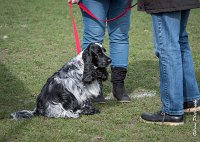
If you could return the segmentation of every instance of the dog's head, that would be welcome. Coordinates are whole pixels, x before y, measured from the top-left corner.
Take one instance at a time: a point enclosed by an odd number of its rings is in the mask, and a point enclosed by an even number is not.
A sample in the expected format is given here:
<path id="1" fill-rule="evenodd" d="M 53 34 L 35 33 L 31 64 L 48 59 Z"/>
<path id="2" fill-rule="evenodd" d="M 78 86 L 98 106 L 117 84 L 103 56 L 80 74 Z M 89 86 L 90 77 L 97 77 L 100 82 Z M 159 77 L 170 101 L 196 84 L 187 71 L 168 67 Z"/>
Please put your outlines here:
<path id="1" fill-rule="evenodd" d="M 97 74 L 95 68 L 105 68 L 110 64 L 112 60 L 106 54 L 106 49 L 99 44 L 95 43 L 92 43 L 83 51 L 82 58 L 84 62 L 84 67 L 83 78 L 83 82 L 88 83 L 89 83 L 96 79 L 97 78 Z"/>

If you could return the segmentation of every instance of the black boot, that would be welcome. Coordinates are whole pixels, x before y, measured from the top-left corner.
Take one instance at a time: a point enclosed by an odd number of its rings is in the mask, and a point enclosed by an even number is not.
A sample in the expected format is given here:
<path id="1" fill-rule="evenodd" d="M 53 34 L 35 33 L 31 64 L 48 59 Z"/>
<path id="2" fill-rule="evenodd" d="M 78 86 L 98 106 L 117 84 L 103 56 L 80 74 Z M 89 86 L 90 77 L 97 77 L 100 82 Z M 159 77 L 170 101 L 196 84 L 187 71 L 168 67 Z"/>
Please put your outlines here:
<path id="1" fill-rule="evenodd" d="M 112 71 L 111 76 L 111 81 L 113 85 L 113 96 L 120 102 L 130 102 L 131 99 L 130 98 L 127 94 L 125 90 L 124 83 L 124 81 L 126 77 L 127 69 L 122 67 L 112 67 L 111 70 Z"/>

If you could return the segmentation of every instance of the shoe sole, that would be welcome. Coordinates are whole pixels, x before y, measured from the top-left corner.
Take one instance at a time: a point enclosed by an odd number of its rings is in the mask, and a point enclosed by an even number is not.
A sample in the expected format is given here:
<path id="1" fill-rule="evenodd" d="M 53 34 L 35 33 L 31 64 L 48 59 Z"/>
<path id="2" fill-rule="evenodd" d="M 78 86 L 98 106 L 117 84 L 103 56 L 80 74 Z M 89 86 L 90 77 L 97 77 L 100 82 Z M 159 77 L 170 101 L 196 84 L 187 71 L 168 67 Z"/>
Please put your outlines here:
<path id="1" fill-rule="evenodd" d="M 96 101 L 97 102 L 93 101 L 92 102 L 92 103 L 105 104 L 107 102 L 105 101 L 98 101 L 100 102 Z"/>
<path id="2" fill-rule="evenodd" d="M 200 110 L 200 106 L 198 107 L 194 108 L 196 107 L 192 108 L 190 108 L 184 109 L 184 112 L 199 112 Z"/>
<path id="3" fill-rule="evenodd" d="M 132 101 L 124 100 L 118 101 L 117 99 L 118 102 L 123 103 L 130 103 Z"/>
<path id="4" fill-rule="evenodd" d="M 105 104 L 107 102 L 93 102 L 96 103 L 101 104 Z"/>
<path id="5" fill-rule="evenodd" d="M 140 121 L 148 124 L 156 124 L 161 125 L 174 126 L 179 126 L 184 124 L 184 122 L 153 122 L 145 120 L 140 117 Z"/>

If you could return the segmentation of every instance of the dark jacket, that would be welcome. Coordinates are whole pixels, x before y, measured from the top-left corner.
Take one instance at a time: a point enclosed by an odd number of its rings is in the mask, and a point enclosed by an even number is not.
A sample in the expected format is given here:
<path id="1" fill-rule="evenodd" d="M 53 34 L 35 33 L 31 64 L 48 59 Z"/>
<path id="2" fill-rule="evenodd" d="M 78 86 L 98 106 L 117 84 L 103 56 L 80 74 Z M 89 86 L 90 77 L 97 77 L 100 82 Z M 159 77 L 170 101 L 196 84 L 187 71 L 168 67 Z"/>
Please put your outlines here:
<path id="1" fill-rule="evenodd" d="M 141 11 L 146 11 L 148 13 L 152 13 L 169 12 L 183 10 L 191 9 L 200 7 L 200 0 L 138 0 L 138 10 Z"/>

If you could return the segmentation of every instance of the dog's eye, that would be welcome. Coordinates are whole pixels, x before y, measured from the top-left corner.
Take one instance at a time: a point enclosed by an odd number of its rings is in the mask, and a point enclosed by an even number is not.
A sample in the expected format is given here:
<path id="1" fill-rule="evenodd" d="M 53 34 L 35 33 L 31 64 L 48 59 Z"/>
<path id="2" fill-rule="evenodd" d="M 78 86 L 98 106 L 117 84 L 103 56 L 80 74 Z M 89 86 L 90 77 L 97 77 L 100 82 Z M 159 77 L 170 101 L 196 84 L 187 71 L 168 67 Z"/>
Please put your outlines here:
<path id="1" fill-rule="evenodd" d="M 99 52 L 98 55 L 102 56 L 104 54 L 101 52 Z"/>
<path id="2" fill-rule="evenodd" d="M 97 54 L 96 56 L 95 54 L 95 58 L 98 58 Z"/>

